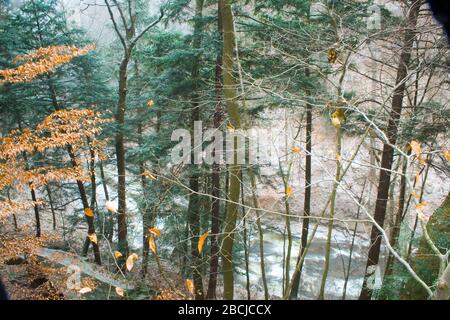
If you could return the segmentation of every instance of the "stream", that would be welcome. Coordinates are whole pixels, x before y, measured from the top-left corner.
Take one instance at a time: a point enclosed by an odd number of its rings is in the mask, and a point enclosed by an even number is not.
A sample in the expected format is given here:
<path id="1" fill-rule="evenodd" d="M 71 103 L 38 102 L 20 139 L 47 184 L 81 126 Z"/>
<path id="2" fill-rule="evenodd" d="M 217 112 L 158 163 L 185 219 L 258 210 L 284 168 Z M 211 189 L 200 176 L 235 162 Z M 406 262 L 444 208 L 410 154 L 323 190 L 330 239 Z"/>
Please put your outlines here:
<path id="1" fill-rule="evenodd" d="M 352 232 L 335 227 L 332 237 L 329 272 L 327 278 L 325 294 L 325 299 L 342 299 L 345 280 L 348 266 L 352 236 Z M 319 292 L 322 277 L 327 233 L 327 226 L 320 224 L 305 259 L 299 292 L 299 299 L 317 299 Z M 273 298 L 282 297 L 284 239 L 283 230 L 278 230 L 272 226 L 263 225 L 265 264 L 267 281 L 269 293 Z M 348 283 L 346 293 L 346 299 L 357 299 L 362 285 L 366 261 L 366 256 L 369 239 L 364 238 L 357 234 L 355 239 Z M 262 298 L 264 294 L 261 273 L 258 234 L 252 234 L 249 250 L 249 266 L 250 290 L 253 298 Z M 299 232 L 293 231 L 293 242 L 291 254 L 290 271 L 291 276 L 295 268 L 300 242 Z M 236 278 L 245 291 L 246 283 L 244 253 L 240 252 L 242 263 L 238 268 Z M 300 230 L 300 224 L 292 223 L 292 230 Z"/>

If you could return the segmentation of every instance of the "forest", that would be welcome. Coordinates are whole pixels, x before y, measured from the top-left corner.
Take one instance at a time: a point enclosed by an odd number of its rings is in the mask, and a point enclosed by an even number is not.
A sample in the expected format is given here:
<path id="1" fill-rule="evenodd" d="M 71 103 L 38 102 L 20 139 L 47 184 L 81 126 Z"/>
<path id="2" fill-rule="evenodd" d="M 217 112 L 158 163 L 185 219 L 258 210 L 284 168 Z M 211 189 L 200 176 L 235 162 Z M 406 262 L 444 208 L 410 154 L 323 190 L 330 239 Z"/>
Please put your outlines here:
<path id="1" fill-rule="evenodd" d="M 401 0 L 0 0 L 0 293 L 12 300 L 450 300 L 450 33 L 446 33 L 440 8 L 448 7 L 447 1 Z"/>

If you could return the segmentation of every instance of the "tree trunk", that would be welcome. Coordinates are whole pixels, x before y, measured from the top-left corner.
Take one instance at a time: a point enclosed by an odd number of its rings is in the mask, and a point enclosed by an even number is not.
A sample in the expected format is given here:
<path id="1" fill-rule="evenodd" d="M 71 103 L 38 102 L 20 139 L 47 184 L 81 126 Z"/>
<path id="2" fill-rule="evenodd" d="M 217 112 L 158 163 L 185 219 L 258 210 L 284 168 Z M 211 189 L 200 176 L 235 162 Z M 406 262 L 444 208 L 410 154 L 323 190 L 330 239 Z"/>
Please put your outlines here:
<path id="1" fill-rule="evenodd" d="M 87 252 L 90 244 L 92 244 L 94 251 L 95 262 L 99 265 L 101 265 L 101 257 L 98 242 L 92 242 L 89 237 L 89 235 L 95 234 L 94 217 L 84 214 L 86 219 L 88 226 L 88 235 L 85 240 L 85 246 L 84 244 L 82 255 L 87 257 Z M 84 210 L 84 213 L 88 210 L 93 210 L 89 206 L 87 195 L 82 180 L 76 180 L 77 185 L 79 190 Z M 70 144 L 67 148 L 71 161 L 73 167 L 75 168 L 79 166 L 77 162 L 73 148 Z"/>
<path id="2" fill-rule="evenodd" d="M 127 87 L 127 72 L 129 57 L 127 53 L 126 53 L 121 63 L 119 73 L 119 98 L 117 111 L 115 117 L 116 122 L 118 126 L 115 138 L 115 143 L 117 166 L 118 183 L 117 187 L 118 189 L 118 219 L 117 223 L 118 231 L 118 248 L 122 255 L 118 260 L 119 265 L 125 272 L 125 259 L 128 257 L 129 251 L 127 239 L 127 227 L 126 204 L 126 166 L 124 140 L 124 124 L 126 107 Z"/>
<path id="3" fill-rule="evenodd" d="M 298 268 L 295 269 L 292 279 L 292 287 L 289 295 L 289 299 L 296 299 L 298 295 L 299 287 L 303 265 L 300 261 L 304 253 L 307 244 L 309 229 L 309 217 L 311 210 L 311 162 L 312 140 L 312 104 L 308 102 L 306 104 L 306 145 L 305 168 L 305 190 L 303 215 L 307 218 L 303 218 L 302 225 L 301 242 L 300 249 L 297 261 Z M 305 69 L 305 74 L 308 78 L 310 74 L 309 67 Z M 310 91 L 305 91 L 308 96 Z"/>
<path id="4" fill-rule="evenodd" d="M 325 257 L 324 268 L 319 294 L 319 300 L 325 300 L 325 288 L 328 275 L 329 268 L 329 264 L 331 249 L 331 240 L 334 221 L 335 211 L 335 202 L 338 188 L 341 177 L 341 154 L 342 132 L 341 126 L 340 124 L 336 126 L 336 167 L 335 178 L 331 195 L 330 208 L 330 213 L 328 225 L 328 229 L 326 245 L 325 250 Z"/>
<path id="5" fill-rule="evenodd" d="M 388 143 L 384 143 L 381 163 L 381 167 L 378 186 L 378 190 L 374 216 L 375 220 L 382 228 L 384 224 L 389 190 L 394 151 L 393 147 L 396 143 L 399 123 L 401 115 L 405 86 L 405 81 L 407 77 L 408 67 L 411 57 L 411 50 L 414 42 L 415 30 L 419 11 L 422 1 L 414 0 L 409 9 L 403 47 L 400 56 L 392 102 L 392 108 L 390 114 L 387 130 Z M 380 252 L 381 240 L 381 235 L 379 230 L 374 226 L 372 226 L 371 237 L 365 275 L 362 290 L 359 299 L 364 300 L 372 299 L 372 291 L 368 284 L 368 279 L 374 271 L 373 267 L 378 265 Z"/>
<path id="6" fill-rule="evenodd" d="M 218 272 L 219 254 L 220 212 L 220 164 L 215 162 L 212 165 L 212 172 L 211 176 L 212 182 L 212 193 L 211 216 L 211 230 L 210 243 L 211 247 L 210 272 L 206 299 L 215 299 L 216 297 L 217 276 Z M 223 88 L 222 81 L 222 54 L 220 50 L 217 57 L 215 67 L 215 84 L 216 106 L 213 118 L 214 129 L 219 130 L 222 119 L 222 92 Z M 218 29 L 219 41 L 222 41 L 222 19 L 220 5 L 218 5 Z M 214 150 L 214 152 L 222 152 L 222 150 Z M 213 156 L 214 159 L 215 154 Z"/>
<path id="7" fill-rule="evenodd" d="M 228 197 L 230 201 L 227 207 L 227 213 L 225 222 L 224 237 L 223 244 L 221 249 L 223 258 L 224 295 L 224 299 L 232 300 L 234 295 L 233 253 L 234 237 L 238 212 L 238 207 L 240 191 L 240 173 L 241 169 L 239 164 L 237 164 L 237 141 L 235 141 L 233 153 L 234 163 L 229 165 L 229 193 Z M 237 130 L 241 128 L 240 117 L 237 102 L 236 86 L 235 79 L 233 75 L 234 55 L 234 48 L 235 44 L 234 37 L 234 31 L 232 10 L 230 0 L 220 0 L 222 12 L 223 30 L 223 73 L 224 95 L 226 100 L 227 110 L 230 120 L 231 125 Z"/>
<path id="8" fill-rule="evenodd" d="M 31 182 L 29 185 L 31 194 L 32 201 L 34 202 L 35 224 L 36 222 L 36 237 L 40 237 L 41 235 L 41 229 L 40 214 L 37 202 L 37 199 L 35 191 L 33 186 Z"/>
<path id="9" fill-rule="evenodd" d="M 112 215 L 108 213 L 107 216 L 107 221 L 102 222 L 103 228 L 103 232 L 105 236 L 111 244 L 113 238 L 114 232 L 114 221 Z M 104 167 L 103 168 L 103 163 L 100 159 L 99 163 L 100 175 L 104 192 L 105 200 L 108 201 L 110 200 L 108 188 L 105 178 Z M 106 225 L 105 227 L 105 223 L 107 223 Z"/>
<path id="10" fill-rule="evenodd" d="M 56 224 L 56 214 L 55 212 L 53 199 L 50 186 L 47 183 L 46 187 L 47 195 L 48 195 L 51 212 L 52 214 L 53 230 L 56 230 L 57 225 Z"/>
<path id="11" fill-rule="evenodd" d="M 193 148 L 191 159 L 192 162 L 189 183 L 191 193 L 189 197 L 188 215 L 191 244 L 191 265 L 194 287 L 195 300 L 204 300 L 202 273 L 201 275 L 201 258 L 197 248 L 197 244 L 200 234 L 200 213 L 199 180 L 200 173 L 194 160 L 195 154 L 201 146 L 201 141 L 197 142 L 192 136 Z M 191 128 L 194 133 L 195 122 L 200 120 L 199 99 L 199 80 L 200 62 L 201 56 L 197 52 L 192 65 L 192 70 L 191 74 L 193 86 L 191 121 Z M 201 47 L 203 27 L 202 16 L 204 0 L 195 0 L 195 16 L 193 36 L 193 49 L 197 51 Z"/>

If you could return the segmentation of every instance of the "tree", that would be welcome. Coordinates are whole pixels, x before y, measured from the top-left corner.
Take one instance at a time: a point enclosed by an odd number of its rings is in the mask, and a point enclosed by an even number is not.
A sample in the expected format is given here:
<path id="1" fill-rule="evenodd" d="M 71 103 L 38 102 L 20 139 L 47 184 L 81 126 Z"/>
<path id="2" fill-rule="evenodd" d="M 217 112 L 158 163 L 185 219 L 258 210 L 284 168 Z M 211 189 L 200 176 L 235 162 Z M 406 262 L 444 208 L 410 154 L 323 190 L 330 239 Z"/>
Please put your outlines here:
<path id="1" fill-rule="evenodd" d="M 408 67 L 411 57 L 411 52 L 415 36 L 415 29 L 422 1 L 414 0 L 408 3 L 408 16 L 406 22 L 404 39 L 397 69 L 397 74 L 395 83 L 395 87 L 392 98 L 392 105 L 386 131 L 388 140 L 384 142 L 381 162 L 381 166 L 378 185 L 378 191 L 374 217 L 375 221 L 382 227 L 385 219 L 390 182 L 391 173 L 393 161 L 394 149 L 397 140 L 398 126 L 402 111 L 403 101 L 406 83 L 408 76 Z M 378 265 L 381 242 L 380 230 L 373 225 L 371 233 L 371 239 L 369 249 L 363 286 L 360 296 L 362 300 L 370 299 L 372 295 L 372 291 L 368 285 L 368 277 L 375 271 L 373 267 Z"/>
<path id="2" fill-rule="evenodd" d="M 137 24 L 136 1 L 134 0 L 127 2 L 125 10 L 119 1 L 114 0 L 114 9 L 118 11 L 120 18 L 120 24 L 117 23 L 117 18 L 109 1 L 105 0 L 106 5 L 117 36 L 122 44 L 123 50 L 123 55 L 119 70 L 118 101 L 115 117 L 118 126 L 115 138 L 115 143 L 117 162 L 118 188 L 118 232 L 119 250 L 122 254 L 120 261 L 120 265 L 125 271 L 124 264 L 124 260 L 128 255 L 127 227 L 126 208 L 126 162 L 125 157 L 124 134 L 125 114 L 127 107 L 128 66 L 132 57 L 133 50 L 140 39 L 146 32 L 159 23 L 163 16 L 163 10 L 157 19 L 151 23 L 138 33 L 137 30 Z"/>
<path id="3" fill-rule="evenodd" d="M 228 197 L 230 201 L 227 207 L 227 212 L 224 229 L 224 237 L 221 250 L 222 256 L 224 283 L 224 299 L 233 299 L 234 293 L 233 246 L 234 242 L 234 237 L 238 212 L 238 206 L 240 194 L 240 174 L 241 170 L 240 166 L 237 162 L 238 152 L 238 147 L 236 139 L 233 144 L 234 145 L 233 156 L 234 161 L 229 166 L 230 181 L 229 184 L 229 193 Z M 239 130 L 241 126 L 240 121 L 240 117 L 237 102 L 236 85 L 233 73 L 234 61 L 234 49 L 235 45 L 233 15 L 230 1 L 226 0 L 220 0 L 220 9 L 222 13 L 223 35 L 223 88 L 226 105 L 230 123 L 235 130 Z"/>

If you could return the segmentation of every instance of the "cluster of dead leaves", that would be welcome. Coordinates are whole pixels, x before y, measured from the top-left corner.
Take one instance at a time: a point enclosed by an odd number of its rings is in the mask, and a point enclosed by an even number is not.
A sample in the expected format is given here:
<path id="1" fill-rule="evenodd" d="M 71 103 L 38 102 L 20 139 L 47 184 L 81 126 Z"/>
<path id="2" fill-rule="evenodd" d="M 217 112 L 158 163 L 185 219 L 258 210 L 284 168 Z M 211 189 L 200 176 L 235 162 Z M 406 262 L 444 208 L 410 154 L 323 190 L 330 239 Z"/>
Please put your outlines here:
<path id="1" fill-rule="evenodd" d="M 31 189 L 35 189 L 47 184 L 52 181 L 61 181 L 76 180 L 85 181 L 89 180 L 89 173 L 79 166 L 72 163 L 67 167 L 56 167 L 48 165 L 41 165 L 36 168 L 29 168 L 23 157 L 27 154 L 33 155 L 37 153 L 43 154 L 49 150 L 53 150 L 58 148 L 63 149 L 70 145 L 73 153 L 77 152 L 74 162 L 78 164 L 76 159 L 81 156 L 82 152 L 86 152 L 86 158 L 90 149 L 99 154 L 104 147 L 103 143 L 94 138 L 101 130 L 100 125 L 110 121 L 101 117 L 100 113 L 87 109 L 81 110 L 59 110 L 46 117 L 35 129 L 14 130 L 0 139 L 0 191 L 8 186 L 12 186 L 20 193 L 25 186 Z M 19 203 L 12 201 L 1 201 L 0 206 L 0 222 L 12 213 L 30 208 L 38 204 L 33 202 Z"/>
<path id="2" fill-rule="evenodd" d="M 13 61 L 14 64 L 23 63 L 15 68 L 6 69 L 0 70 L 0 83 L 18 83 L 29 82 L 41 75 L 45 74 L 64 64 L 68 63 L 74 58 L 86 54 L 95 48 L 95 44 L 90 44 L 82 48 L 79 48 L 75 46 L 59 45 L 61 46 L 51 46 L 37 49 L 26 54 L 17 56 Z"/>

